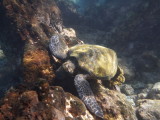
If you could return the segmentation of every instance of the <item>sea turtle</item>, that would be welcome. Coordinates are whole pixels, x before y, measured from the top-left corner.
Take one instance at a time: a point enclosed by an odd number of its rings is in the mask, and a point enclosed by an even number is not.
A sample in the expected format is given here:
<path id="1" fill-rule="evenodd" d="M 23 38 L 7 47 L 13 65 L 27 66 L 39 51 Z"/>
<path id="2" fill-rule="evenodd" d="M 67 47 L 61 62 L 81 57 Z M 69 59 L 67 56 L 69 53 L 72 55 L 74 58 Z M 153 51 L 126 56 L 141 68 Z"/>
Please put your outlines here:
<path id="1" fill-rule="evenodd" d="M 101 108 L 98 104 L 95 98 L 88 81 L 87 80 L 93 78 L 91 79 L 111 80 L 116 74 L 118 69 L 119 69 L 117 60 L 117 56 L 115 52 L 111 49 L 101 46 L 97 45 L 85 44 L 79 44 L 69 48 L 68 47 L 62 35 L 56 34 L 51 37 L 49 45 L 49 48 L 53 56 L 60 59 L 64 61 L 62 65 L 58 70 L 58 72 L 65 71 L 70 74 L 75 75 L 74 82 L 76 88 L 79 95 L 79 96 L 91 112 L 95 114 L 97 116 L 103 118 L 103 112 Z M 120 81 L 120 82 L 124 82 L 123 75 Z"/>

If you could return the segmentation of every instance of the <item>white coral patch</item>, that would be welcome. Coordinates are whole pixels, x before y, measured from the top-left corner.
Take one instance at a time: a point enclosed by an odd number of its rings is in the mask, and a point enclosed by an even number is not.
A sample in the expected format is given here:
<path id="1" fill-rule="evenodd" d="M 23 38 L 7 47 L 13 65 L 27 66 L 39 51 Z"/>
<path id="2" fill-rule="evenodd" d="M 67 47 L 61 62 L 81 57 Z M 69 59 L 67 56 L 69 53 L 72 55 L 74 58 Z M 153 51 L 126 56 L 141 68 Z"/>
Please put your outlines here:
<path id="1" fill-rule="evenodd" d="M 66 106 L 65 113 L 66 117 L 76 118 L 70 113 L 70 111 L 68 110 L 72 109 L 71 106 L 71 101 L 76 101 L 71 97 L 68 99 L 66 99 Z M 94 120 L 93 116 L 92 116 L 88 110 L 86 110 L 84 115 L 76 116 L 79 117 L 80 117 L 84 120 Z"/>
<path id="2" fill-rule="evenodd" d="M 51 95 L 52 99 L 54 96 L 52 93 Z"/>
<path id="3" fill-rule="evenodd" d="M 65 115 L 68 117 L 74 118 L 73 115 L 68 111 L 72 108 L 71 107 L 70 101 L 74 99 L 71 98 L 70 99 L 66 99 L 66 104 Z"/>
<path id="4" fill-rule="evenodd" d="M 70 37 L 76 37 L 76 33 L 74 29 L 72 28 L 64 28 L 62 33 L 60 34 Z"/>
<path id="5" fill-rule="evenodd" d="M 88 110 L 85 111 L 86 114 L 85 115 L 81 115 L 81 118 L 84 120 L 95 120 L 91 114 L 90 114 Z"/>

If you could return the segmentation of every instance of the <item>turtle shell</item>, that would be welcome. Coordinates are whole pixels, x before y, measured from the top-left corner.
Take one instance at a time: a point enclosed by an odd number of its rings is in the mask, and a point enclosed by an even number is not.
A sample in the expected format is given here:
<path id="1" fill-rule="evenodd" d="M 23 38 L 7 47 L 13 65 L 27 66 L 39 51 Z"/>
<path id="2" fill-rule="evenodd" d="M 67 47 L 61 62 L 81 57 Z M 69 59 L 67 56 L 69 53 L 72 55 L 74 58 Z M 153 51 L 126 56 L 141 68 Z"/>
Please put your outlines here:
<path id="1" fill-rule="evenodd" d="M 98 78 L 106 78 L 110 80 L 113 76 L 114 77 L 117 71 L 118 62 L 117 61 L 117 57 L 116 53 L 112 50 L 108 48 L 102 46 L 96 45 L 83 44 L 81 45 L 77 45 L 70 48 L 68 52 L 68 56 L 69 58 L 72 57 L 76 58 L 78 64 L 80 68 L 88 72 L 89 74 Z"/>

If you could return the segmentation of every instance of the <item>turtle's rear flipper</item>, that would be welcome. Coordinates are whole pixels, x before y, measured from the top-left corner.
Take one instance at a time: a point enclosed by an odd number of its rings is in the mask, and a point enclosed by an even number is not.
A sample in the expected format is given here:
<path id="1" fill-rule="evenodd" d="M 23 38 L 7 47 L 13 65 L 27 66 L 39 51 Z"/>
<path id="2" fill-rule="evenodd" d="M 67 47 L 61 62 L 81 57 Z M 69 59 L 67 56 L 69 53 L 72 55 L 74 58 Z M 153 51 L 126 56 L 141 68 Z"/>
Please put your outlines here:
<path id="1" fill-rule="evenodd" d="M 50 40 L 49 47 L 50 50 L 53 55 L 54 56 L 60 59 L 65 59 L 67 57 L 68 47 L 66 43 L 65 44 L 65 40 L 63 36 L 58 34 L 54 35 L 53 35 Z"/>
<path id="2" fill-rule="evenodd" d="M 87 80 L 86 81 L 86 76 L 81 74 L 77 74 L 79 75 L 76 75 L 74 80 L 77 91 L 79 95 L 79 96 L 91 112 L 95 114 L 97 116 L 103 118 L 103 112 L 101 108 L 98 104 L 91 89 L 89 84 Z"/>

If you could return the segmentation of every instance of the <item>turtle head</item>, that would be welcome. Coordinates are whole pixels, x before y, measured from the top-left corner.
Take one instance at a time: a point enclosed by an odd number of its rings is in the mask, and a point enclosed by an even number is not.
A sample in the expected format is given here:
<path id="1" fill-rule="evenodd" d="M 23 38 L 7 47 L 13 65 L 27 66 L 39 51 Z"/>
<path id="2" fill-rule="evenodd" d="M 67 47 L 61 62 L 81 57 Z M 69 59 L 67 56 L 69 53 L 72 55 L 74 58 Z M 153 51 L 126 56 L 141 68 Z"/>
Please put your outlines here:
<path id="1" fill-rule="evenodd" d="M 63 62 L 63 66 L 62 64 L 64 70 L 68 73 L 70 74 L 74 74 L 75 68 L 75 64 L 71 61 L 70 60 L 66 61 L 64 64 Z"/>
<path id="2" fill-rule="evenodd" d="M 50 39 L 49 48 L 53 56 L 55 57 L 63 60 L 64 59 L 67 57 L 68 47 L 65 41 L 65 40 L 64 36 L 63 36 L 59 34 L 55 34 L 57 35 L 53 35 Z"/>
<path id="3" fill-rule="evenodd" d="M 72 75 L 73 75 L 75 70 L 75 66 L 74 63 L 73 63 L 69 60 L 65 62 L 56 70 L 56 75 L 58 79 L 62 79 L 61 80 L 66 78 L 66 75 L 69 75 L 67 74 Z"/>

